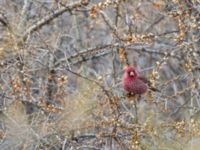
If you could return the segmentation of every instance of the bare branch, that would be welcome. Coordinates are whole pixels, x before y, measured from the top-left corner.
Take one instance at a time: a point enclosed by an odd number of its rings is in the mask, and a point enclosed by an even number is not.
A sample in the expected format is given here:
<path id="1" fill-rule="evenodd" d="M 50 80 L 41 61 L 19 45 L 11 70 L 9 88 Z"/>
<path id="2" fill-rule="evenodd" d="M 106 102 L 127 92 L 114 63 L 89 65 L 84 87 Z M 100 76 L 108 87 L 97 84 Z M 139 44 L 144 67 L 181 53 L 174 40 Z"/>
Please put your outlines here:
<path id="1" fill-rule="evenodd" d="M 51 21 L 64 13 L 68 11 L 71 11 L 78 8 L 82 6 L 82 4 L 80 0 L 79 2 L 77 2 L 70 4 L 66 6 L 62 6 L 60 9 L 56 10 L 43 18 L 35 23 L 34 25 L 30 27 L 25 31 L 23 36 L 23 40 L 26 40 L 27 36 L 31 34 L 39 29 L 50 22 Z"/>

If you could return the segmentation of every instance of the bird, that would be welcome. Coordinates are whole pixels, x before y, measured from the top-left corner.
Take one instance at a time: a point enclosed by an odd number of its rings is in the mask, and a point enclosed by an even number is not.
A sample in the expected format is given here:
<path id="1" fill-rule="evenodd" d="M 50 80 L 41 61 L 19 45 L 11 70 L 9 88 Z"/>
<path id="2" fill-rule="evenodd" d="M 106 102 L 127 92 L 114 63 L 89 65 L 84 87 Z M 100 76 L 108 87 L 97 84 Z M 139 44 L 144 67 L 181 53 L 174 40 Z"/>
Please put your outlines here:
<path id="1" fill-rule="evenodd" d="M 151 85 L 150 81 L 148 81 L 145 77 L 141 76 L 139 72 L 133 67 L 132 66 L 128 66 L 125 70 L 123 78 L 123 86 L 125 91 L 129 93 L 127 94 L 136 95 L 141 95 L 147 92 L 148 89 L 151 89 L 152 91 L 156 91 L 158 90 L 153 87 L 151 87 Z"/>

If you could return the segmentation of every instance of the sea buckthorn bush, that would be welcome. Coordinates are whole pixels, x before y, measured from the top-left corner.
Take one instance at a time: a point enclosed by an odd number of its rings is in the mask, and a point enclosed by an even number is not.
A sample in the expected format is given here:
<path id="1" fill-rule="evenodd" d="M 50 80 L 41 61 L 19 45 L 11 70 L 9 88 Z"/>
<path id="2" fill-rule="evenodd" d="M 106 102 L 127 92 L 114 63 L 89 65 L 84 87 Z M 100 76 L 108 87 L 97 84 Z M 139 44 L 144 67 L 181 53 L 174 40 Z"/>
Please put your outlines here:
<path id="1" fill-rule="evenodd" d="M 200 2 L 196 0 L 111 0 L 45 0 L 41 1 L 33 0 L 0 0 L 0 135 L 0 146 L 2 150 L 13 149 L 46 149 L 53 150 L 92 149 L 96 150 L 105 149 L 119 150 L 166 149 L 189 149 L 193 150 L 200 146 L 200 122 L 199 118 L 200 106 L 200 21 Z M 141 72 L 159 92 L 149 91 L 142 95 L 127 96 L 122 85 L 122 81 L 124 70 L 127 66 L 133 66 Z"/>

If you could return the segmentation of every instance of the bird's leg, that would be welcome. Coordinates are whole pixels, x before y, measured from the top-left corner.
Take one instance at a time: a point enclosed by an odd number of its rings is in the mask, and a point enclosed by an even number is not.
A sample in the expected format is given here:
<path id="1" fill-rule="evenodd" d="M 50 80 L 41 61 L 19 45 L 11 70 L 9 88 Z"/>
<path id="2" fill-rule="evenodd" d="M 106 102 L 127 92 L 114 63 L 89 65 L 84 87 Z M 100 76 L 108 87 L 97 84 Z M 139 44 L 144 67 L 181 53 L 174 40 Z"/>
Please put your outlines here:
<path id="1" fill-rule="evenodd" d="M 131 93 L 129 91 L 127 94 L 126 92 L 126 97 L 130 98 L 131 97 Z"/>
<path id="2" fill-rule="evenodd" d="M 130 100 L 135 99 L 133 98 L 137 95 L 131 92 L 127 92 L 129 93 L 126 93 L 126 97 Z"/>

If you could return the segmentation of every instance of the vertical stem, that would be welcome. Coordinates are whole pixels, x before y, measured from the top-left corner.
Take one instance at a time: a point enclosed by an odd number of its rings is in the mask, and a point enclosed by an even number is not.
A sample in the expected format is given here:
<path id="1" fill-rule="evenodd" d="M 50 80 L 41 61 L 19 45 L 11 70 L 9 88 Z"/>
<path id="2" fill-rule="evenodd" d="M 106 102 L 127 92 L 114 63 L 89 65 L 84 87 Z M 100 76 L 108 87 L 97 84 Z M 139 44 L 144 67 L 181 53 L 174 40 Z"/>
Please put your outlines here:
<path id="1" fill-rule="evenodd" d="M 119 3 L 116 7 L 116 12 L 115 23 L 116 28 L 117 27 L 119 16 Z"/>
<path id="2" fill-rule="evenodd" d="M 135 113 L 135 122 L 138 123 L 138 117 L 137 106 L 137 102 L 138 101 L 134 100 Z"/>
<path id="3" fill-rule="evenodd" d="M 116 75 L 116 71 L 115 60 L 115 55 L 116 57 L 115 52 L 112 48 L 112 59 L 113 73 L 114 85 L 115 85 L 117 81 L 116 77 L 117 79 Z"/>

